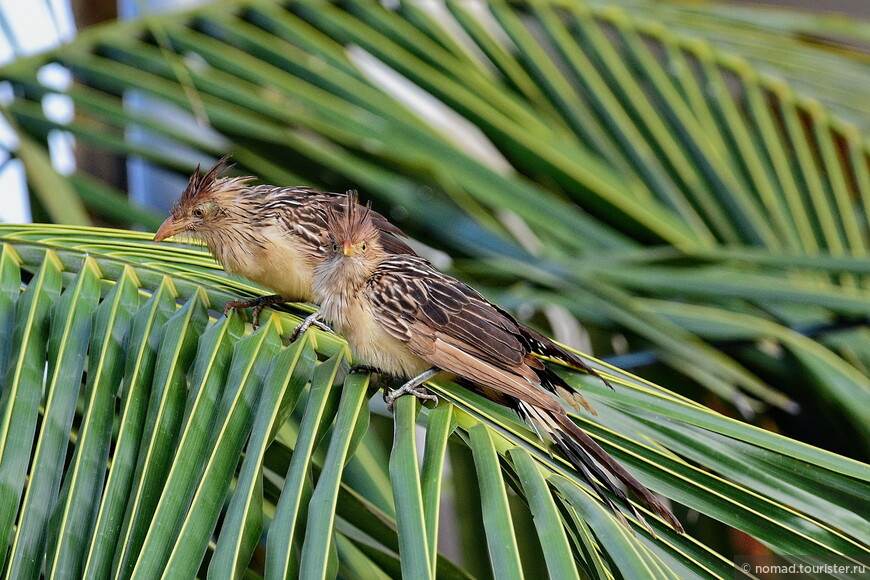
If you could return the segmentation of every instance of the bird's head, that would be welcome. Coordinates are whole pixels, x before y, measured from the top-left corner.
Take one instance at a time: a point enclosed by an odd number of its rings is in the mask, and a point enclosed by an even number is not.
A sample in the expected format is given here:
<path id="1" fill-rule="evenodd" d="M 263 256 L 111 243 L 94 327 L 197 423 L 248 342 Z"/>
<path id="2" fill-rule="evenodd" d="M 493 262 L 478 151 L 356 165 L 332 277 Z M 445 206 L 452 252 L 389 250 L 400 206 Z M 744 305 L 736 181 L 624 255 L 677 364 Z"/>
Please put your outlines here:
<path id="1" fill-rule="evenodd" d="M 156 232 L 153 241 L 160 242 L 173 236 L 194 238 L 209 242 L 211 234 L 221 229 L 223 224 L 232 213 L 231 209 L 237 197 L 238 192 L 246 187 L 253 177 L 220 178 L 220 174 L 231 166 L 227 165 L 229 154 L 219 160 L 213 167 L 203 174 L 198 166 L 190 178 L 187 186 L 179 199 L 174 205 L 169 216 Z"/>
<path id="2" fill-rule="evenodd" d="M 328 235 L 327 260 L 340 263 L 351 277 L 367 276 L 377 266 L 384 254 L 381 242 L 381 234 L 374 222 L 368 205 L 364 207 L 359 205 L 356 192 L 351 190 L 347 195 L 342 205 L 338 207 L 331 207 L 327 214 L 327 227 Z"/>

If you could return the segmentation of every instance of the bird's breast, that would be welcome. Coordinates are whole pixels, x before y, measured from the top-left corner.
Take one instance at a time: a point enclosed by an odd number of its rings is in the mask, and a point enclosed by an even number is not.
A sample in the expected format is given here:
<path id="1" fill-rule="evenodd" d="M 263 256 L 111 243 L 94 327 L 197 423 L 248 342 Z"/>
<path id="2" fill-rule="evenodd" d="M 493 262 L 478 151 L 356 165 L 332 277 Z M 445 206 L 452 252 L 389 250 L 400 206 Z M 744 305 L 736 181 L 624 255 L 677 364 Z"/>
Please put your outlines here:
<path id="1" fill-rule="evenodd" d="M 321 316 L 330 322 L 338 333 L 345 337 L 354 355 L 355 362 L 369 364 L 397 377 L 411 378 L 430 368 L 429 364 L 412 353 L 404 342 L 392 336 L 378 320 L 370 305 L 358 292 L 351 291 L 333 292 L 321 304 Z"/>

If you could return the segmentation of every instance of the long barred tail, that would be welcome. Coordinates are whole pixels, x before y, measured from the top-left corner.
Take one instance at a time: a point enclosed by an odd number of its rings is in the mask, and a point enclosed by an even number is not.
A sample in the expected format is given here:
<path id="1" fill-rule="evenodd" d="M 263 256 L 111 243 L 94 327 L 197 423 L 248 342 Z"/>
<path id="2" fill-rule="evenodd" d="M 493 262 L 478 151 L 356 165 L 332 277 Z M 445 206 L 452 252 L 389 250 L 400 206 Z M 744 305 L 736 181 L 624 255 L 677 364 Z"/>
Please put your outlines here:
<path id="1" fill-rule="evenodd" d="M 517 401 L 517 410 L 521 417 L 534 428 L 539 435 L 546 434 L 590 485 L 601 500 L 627 526 L 627 522 L 619 509 L 605 492 L 610 492 L 640 522 L 652 533 L 652 529 L 619 487 L 614 484 L 608 473 L 614 476 L 621 482 L 647 506 L 662 517 L 679 533 L 683 533 L 683 527 L 673 514 L 655 495 L 628 472 L 587 434 L 573 423 L 565 412 L 553 412 L 532 406 L 522 401 Z"/>
<path id="2" fill-rule="evenodd" d="M 531 351 L 537 354 L 547 356 L 567 366 L 582 370 L 589 374 L 598 378 L 608 387 L 614 389 L 610 382 L 594 369 L 587 364 L 575 354 L 563 347 L 559 345 L 549 338 L 530 328 L 524 325 L 520 325 L 521 332 Z"/>

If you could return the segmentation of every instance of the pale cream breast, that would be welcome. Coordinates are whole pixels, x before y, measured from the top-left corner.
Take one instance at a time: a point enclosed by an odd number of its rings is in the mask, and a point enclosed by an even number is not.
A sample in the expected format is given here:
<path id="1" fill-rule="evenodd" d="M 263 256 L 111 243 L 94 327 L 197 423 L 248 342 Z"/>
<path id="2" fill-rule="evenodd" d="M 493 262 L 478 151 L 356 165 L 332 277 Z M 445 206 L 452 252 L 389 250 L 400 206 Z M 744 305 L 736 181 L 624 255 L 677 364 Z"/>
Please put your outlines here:
<path id="1" fill-rule="evenodd" d="M 354 356 L 354 363 L 374 366 L 391 375 L 403 378 L 410 378 L 418 375 L 431 367 L 427 362 L 412 353 L 404 343 L 388 333 L 376 319 L 368 303 L 352 292 L 335 292 L 323 297 L 321 307 L 321 316 L 332 324 L 335 331 L 346 338 Z"/>

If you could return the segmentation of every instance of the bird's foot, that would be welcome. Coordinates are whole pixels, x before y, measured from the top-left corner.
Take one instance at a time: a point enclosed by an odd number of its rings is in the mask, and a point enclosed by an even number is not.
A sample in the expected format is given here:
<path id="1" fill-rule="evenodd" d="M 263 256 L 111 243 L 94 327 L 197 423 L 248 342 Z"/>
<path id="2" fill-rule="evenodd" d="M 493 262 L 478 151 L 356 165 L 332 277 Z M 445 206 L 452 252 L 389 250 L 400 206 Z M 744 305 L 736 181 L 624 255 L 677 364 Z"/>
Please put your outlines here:
<path id="1" fill-rule="evenodd" d="M 253 307 L 252 316 L 252 328 L 257 329 L 259 325 L 259 320 L 260 314 L 264 308 L 277 304 L 285 302 L 283 297 L 277 294 L 273 295 L 261 296 L 247 301 L 239 300 L 228 301 L 222 313 L 226 316 L 231 309 L 245 309 Z"/>
<path id="2" fill-rule="evenodd" d="M 384 393 L 384 400 L 387 404 L 388 411 L 392 412 L 394 406 L 395 400 L 404 395 L 411 394 L 418 398 L 432 401 L 437 404 L 439 398 L 420 385 L 442 371 L 433 367 L 408 381 L 398 388 L 389 392 L 390 394 Z"/>
<path id="3" fill-rule="evenodd" d="M 320 313 L 317 311 L 307 317 L 294 329 L 289 338 L 290 342 L 292 343 L 312 326 L 319 328 L 324 331 L 332 333 L 333 331 L 330 327 L 318 319 Z"/>
<path id="4" fill-rule="evenodd" d="M 334 330 L 330 326 L 323 322 L 319 320 L 313 320 L 311 325 L 325 332 L 329 333 L 334 334 Z"/>

